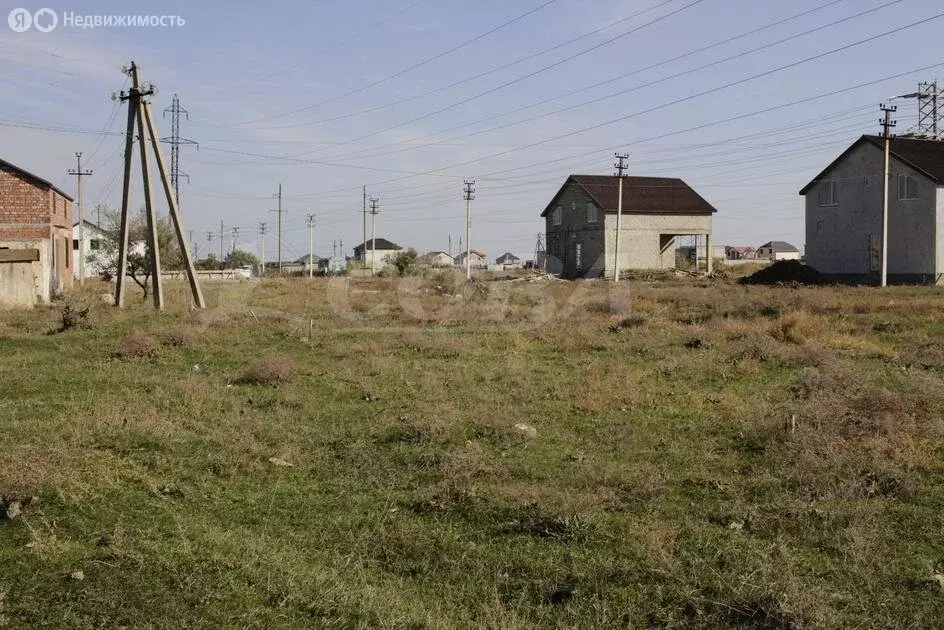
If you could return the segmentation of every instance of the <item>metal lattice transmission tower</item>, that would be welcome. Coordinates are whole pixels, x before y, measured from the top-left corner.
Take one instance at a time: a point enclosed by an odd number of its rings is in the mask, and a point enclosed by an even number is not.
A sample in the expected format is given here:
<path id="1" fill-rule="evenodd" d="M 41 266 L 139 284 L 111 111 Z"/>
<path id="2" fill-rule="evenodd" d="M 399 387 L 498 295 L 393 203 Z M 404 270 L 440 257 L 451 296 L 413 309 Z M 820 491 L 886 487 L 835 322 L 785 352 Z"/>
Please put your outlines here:
<path id="1" fill-rule="evenodd" d="M 936 140 L 941 139 L 941 133 L 943 120 L 938 106 L 941 95 L 937 80 L 933 82 L 919 84 L 918 100 L 919 104 L 918 121 L 918 134 L 929 136 Z"/>
<path id="2" fill-rule="evenodd" d="M 902 95 L 896 98 L 913 99 L 918 100 L 918 120 L 914 135 L 937 140 L 944 140 L 944 110 L 941 106 L 944 92 L 936 81 L 919 83 L 917 92 Z"/>
<path id="3" fill-rule="evenodd" d="M 180 117 L 182 113 L 189 121 L 189 111 L 180 106 L 179 97 L 175 93 L 171 105 L 163 110 L 164 115 L 170 114 L 172 131 L 170 136 L 160 140 L 171 145 L 171 155 L 170 174 L 175 193 L 175 198 L 179 208 L 179 181 L 182 176 L 190 184 L 190 176 L 179 170 L 179 154 L 181 145 L 192 145 L 200 148 L 196 141 L 180 137 Z"/>

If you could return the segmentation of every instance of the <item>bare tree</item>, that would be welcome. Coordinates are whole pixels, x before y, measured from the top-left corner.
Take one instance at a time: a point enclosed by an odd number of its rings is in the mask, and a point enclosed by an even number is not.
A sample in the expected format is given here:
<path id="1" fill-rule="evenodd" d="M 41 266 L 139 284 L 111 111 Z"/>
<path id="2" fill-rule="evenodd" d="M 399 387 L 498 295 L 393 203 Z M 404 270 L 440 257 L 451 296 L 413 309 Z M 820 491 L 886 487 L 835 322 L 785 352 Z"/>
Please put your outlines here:
<path id="1" fill-rule="evenodd" d="M 153 271 L 150 261 L 145 211 L 142 207 L 138 213 L 129 217 L 129 236 L 127 262 L 125 273 L 142 289 L 144 298 L 148 298 L 150 287 L 149 280 Z M 99 267 L 105 279 L 111 281 L 117 276 L 118 259 L 120 235 L 120 211 L 109 208 L 101 208 L 103 237 L 100 248 L 89 255 L 88 262 Z M 162 268 L 168 270 L 178 270 L 183 268 L 183 257 L 175 238 L 170 221 L 165 217 L 158 217 L 156 227 Z"/>

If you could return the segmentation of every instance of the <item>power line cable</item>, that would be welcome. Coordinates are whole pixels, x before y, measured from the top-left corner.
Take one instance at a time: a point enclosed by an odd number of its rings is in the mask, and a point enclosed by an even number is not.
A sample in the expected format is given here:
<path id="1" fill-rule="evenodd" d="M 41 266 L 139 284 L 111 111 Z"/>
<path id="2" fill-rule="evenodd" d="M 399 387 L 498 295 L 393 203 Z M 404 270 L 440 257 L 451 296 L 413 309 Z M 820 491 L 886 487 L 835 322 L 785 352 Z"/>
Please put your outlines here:
<path id="1" fill-rule="evenodd" d="M 424 59 L 390 75 L 344 93 L 301 108 L 234 124 L 235 126 L 251 125 L 260 122 L 282 118 L 308 111 L 362 92 L 397 78 L 462 49 L 546 8 L 559 0 L 545 0 L 540 5 L 521 14 L 468 40 L 462 42 L 446 50 Z"/>

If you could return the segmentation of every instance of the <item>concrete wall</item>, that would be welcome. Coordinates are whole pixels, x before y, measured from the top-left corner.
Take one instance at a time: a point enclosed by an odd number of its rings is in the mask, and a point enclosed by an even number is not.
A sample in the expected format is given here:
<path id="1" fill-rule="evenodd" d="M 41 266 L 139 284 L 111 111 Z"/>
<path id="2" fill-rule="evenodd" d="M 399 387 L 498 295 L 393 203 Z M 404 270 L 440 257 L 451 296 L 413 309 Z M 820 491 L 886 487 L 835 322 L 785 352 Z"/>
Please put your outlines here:
<path id="1" fill-rule="evenodd" d="M 72 236 L 74 244 L 73 259 L 72 269 L 74 278 L 78 278 L 80 271 L 80 259 L 84 257 L 85 261 L 85 278 L 96 278 L 102 275 L 104 265 L 100 262 L 93 262 L 88 259 L 93 254 L 102 255 L 104 251 L 105 234 L 101 231 L 86 225 L 84 231 L 84 243 L 79 241 L 79 226 L 75 225 Z M 92 249 L 94 241 L 99 241 L 99 249 Z"/>
<path id="2" fill-rule="evenodd" d="M 402 250 L 374 250 L 368 249 L 365 253 L 365 266 L 370 269 L 375 264 L 378 271 L 391 264 L 392 259 Z M 373 262 L 376 256 L 376 263 Z"/>
<path id="3" fill-rule="evenodd" d="M 849 154 L 844 160 L 822 178 L 839 182 L 839 197 L 837 206 L 819 206 L 819 193 L 825 184 L 819 181 L 806 194 L 806 262 L 822 273 L 835 276 L 878 277 L 878 269 L 872 269 L 871 236 L 882 234 L 883 151 L 872 144 L 864 143 Z M 944 269 L 939 260 L 938 234 L 939 210 L 938 191 L 934 183 L 912 169 L 892 158 L 890 165 L 889 195 L 888 270 L 889 278 L 921 280 L 934 277 Z M 918 181 L 918 199 L 908 201 L 898 200 L 898 176 L 902 172 L 912 176 Z"/>
<path id="4" fill-rule="evenodd" d="M 48 240 L 40 241 L 28 240 L 24 241 L 0 240 L 0 248 L 19 249 L 39 249 L 39 261 L 27 263 L 0 263 L 0 308 L 21 307 L 29 308 L 37 304 L 50 303 L 52 296 L 51 288 L 54 283 L 50 258 L 50 244 Z"/>
<path id="5" fill-rule="evenodd" d="M 675 268 L 675 235 L 710 234 L 712 229 L 712 217 L 708 215 L 623 215 L 622 222 L 620 268 L 626 270 L 669 269 Z M 605 267 L 607 275 L 611 273 L 614 260 L 616 227 L 617 216 L 609 213 L 606 218 L 606 252 Z"/>
<path id="6" fill-rule="evenodd" d="M 935 277 L 935 282 L 940 282 L 940 274 L 944 272 L 944 241 L 944 187 L 938 187 L 936 193 L 936 225 L 935 240 L 936 254 L 935 258 L 938 277 Z"/>

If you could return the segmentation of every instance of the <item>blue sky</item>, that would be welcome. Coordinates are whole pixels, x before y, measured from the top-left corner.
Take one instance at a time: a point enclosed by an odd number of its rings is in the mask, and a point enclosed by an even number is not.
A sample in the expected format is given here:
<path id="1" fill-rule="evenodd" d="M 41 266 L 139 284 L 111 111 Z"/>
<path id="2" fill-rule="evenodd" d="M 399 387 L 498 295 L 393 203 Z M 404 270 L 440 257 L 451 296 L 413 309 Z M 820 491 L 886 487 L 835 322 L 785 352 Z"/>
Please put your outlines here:
<path id="1" fill-rule="evenodd" d="M 109 99 L 124 83 L 119 67 L 135 59 L 145 80 L 158 85 L 153 107 L 160 112 L 176 92 L 191 115 L 182 125 L 182 136 L 199 141 L 199 149 L 182 148 L 181 169 L 192 177 L 180 190 L 185 222 L 201 252 L 219 249 L 219 223 L 223 220 L 227 248 L 238 225 L 240 248 L 259 248 L 258 222 L 268 221 L 267 256 L 275 253 L 275 191 L 283 185 L 285 259 L 308 253 L 307 213 L 316 214 L 316 252 L 325 256 L 339 240 L 347 253 L 362 239 L 361 186 L 380 199 L 377 235 L 420 250 L 445 250 L 464 233 L 463 178 L 477 178 L 472 245 L 494 258 L 506 251 L 529 255 L 543 226 L 539 214 L 569 173 L 611 173 L 614 149 L 630 153 L 631 174 L 681 177 L 718 208 L 714 230 L 719 243 L 756 245 L 775 238 L 803 245 L 803 209 L 797 191 L 860 134 L 878 132 L 879 103 L 943 72 L 944 17 L 909 26 L 944 11 L 936 0 L 521 0 L 391 0 L 276 2 L 244 8 L 232 2 L 72 2 L 3 1 L 0 18 L 16 7 L 55 9 L 61 22 L 51 33 L 15 33 L 0 20 L 0 156 L 72 191 L 76 182 L 65 174 L 81 150 L 95 175 L 87 180 L 86 205 L 120 205 L 121 132 L 126 112 Z M 178 14 L 187 22 L 181 27 L 67 28 L 62 19 L 69 10 L 78 15 Z M 916 103 L 899 101 L 899 132 L 915 124 Z M 904 26 L 903 30 L 836 52 L 831 51 Z M 170 134 L 168 120 L 158 120 L 162 135 Z M 900 76 L 855 89 L 848 88 L 896 75 Z"/>

